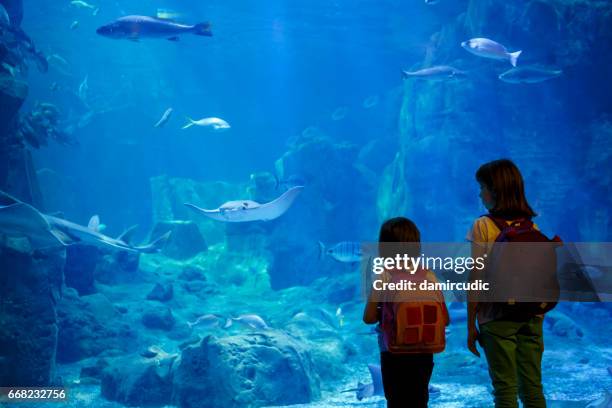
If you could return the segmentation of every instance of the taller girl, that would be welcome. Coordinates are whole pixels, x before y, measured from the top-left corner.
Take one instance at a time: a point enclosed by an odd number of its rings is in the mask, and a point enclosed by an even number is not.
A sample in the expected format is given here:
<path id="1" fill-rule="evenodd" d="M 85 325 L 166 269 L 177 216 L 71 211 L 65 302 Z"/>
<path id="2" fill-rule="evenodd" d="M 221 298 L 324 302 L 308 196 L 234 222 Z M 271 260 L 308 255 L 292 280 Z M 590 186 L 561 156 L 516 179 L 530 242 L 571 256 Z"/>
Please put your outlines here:
<path id="1" fill-rule="evenodd" d="M 477 340 L 485 353 L 494 390 L 495 408 L 518 408 L 517 394 L 526 408 L 545 408 L 546 404 L 542 389 L 541 362 L 544 348 L 543 339 L 543 315 L 521 318 L 504 315 L 504 308 L 494 303 L 478 303 L 472 298 L 468 305 L 468 333 L 467 346 L 474 355 L 480 356 L 476 346 Z M 483 164 L 476 173 L 476 179 L 480 186 L 480 198 L 488 211 L 487 215 L 476 219 L 466 238 L 472 242 L 472 257 L 477 258 L 489 253 L 500 232 L 500 222 L 510 224 L 519 219 L 530 219 L 537 216 L 525 198 L 523 177 L 517 167 L 511 160 L 503 159 Z M 472 270 L 470 279 L 482 279 L 482 271 Z"/>

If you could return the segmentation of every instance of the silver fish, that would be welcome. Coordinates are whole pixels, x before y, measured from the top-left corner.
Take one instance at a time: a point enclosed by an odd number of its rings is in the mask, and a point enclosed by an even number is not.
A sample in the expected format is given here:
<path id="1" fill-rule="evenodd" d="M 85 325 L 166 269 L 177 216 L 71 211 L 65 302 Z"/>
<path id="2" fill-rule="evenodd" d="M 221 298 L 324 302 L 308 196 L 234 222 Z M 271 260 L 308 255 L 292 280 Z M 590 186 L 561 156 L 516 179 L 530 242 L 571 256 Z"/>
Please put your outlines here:
<path id="1" fill-rule="evenodd" d="M 173 111 L 173 108 L 168 108 L 163 114 L 161 118 L 159 120 L 154 126 L 155 128 L 159 128 L 164 126 L 168 121 L 170 118 Z"/>
<path id="2" fill-rule="evenodd" d="M 198 126 L 212 129 L 214 131 L 222 131 L 230 129 L 231 126 L 224 120 L 219 118 L 213 117 L 205 118 L 196 121 L 190 118 L 187 118 L 189 122 L 181 128 L 186 129 L 194 126 Z"/>
<path id="3" fill-rule="evenodd" d="M 266 330 L 270 328 L 264 320 L 259 315 L 253 314 L 244 314 L 246 315 L 241 315 L 235 318 L 232 318 L 226 323 L 225 328 L 231 327 L 232 321 L 249 327 L 253 329 L 262 330 Z"/>
<path id="4" fill-rule="evenodd" d="M 206 328 L 210 328 L 219 327 L 221 317 L 213 314 L 206 314 L 198 317 L 195 321 L 191 322 L 187 322 L 188 326 L 191 327 L 198 325 L 202 326 Z"/>
<path id="5" fill-rule="evenodd" d="M 466 72 L 455 68 L 451 66 L 441 65 L 410 72 L 408 71 L 402 71 L 402 76 L 404 79 L 411 78 L 431 80 L 447 80 L 465 76 Z"/>
<path id="6" fill-rule="evenodd" d="M 487 38 L 475 38 L 462 42 L 461 45 L 464 49 L 473 54 L 482 57 L 492 59 L 509 61 L 512 66 L 516 67 L 518 59 L 522 52 L 523 51 L 518 51 L 511 53 L 501 44 Z"/>
<path id="7" fill-rule="evenodd" d="M 562 70 L 553 70 L 535 66 L 520 66 L 522 67 L 513 68 L 499 75 L 499 79 L 505 82 L 515 84 L 525 83 L 530 84 L 543 82 L 558 77 L 562 75 Z"/>
<path id="8" fill-rule="evenodd" d="M 319 242 L 320 252 L 320 256 L 326 254 L 330 256 L 334 259 L 340 262 L 345 263 L 352 263 L 361 262 L 363 255 L 361 245 L 356 242 L 344 241 L 338 243 L 332 247 L 327 250 L 323 243 Z"/>
<path id="9" fill-rule="evenodd" d="M 142 38 L 165 38 L 172 41 L 178 41 L 178 35 L 189 33 L 201 36 L 212 36 L 211 26 L 209 22 L 206 22 L 193 25 L 186 25 L 177 23 L 171 20 L 145 16 L 135 15 L 130 15 L 118 19 L 106 25 L 100 27 L 96 30 L 97 34 L 101 35 L 108 38 L 119 39 L 127 39 L 133 41 L 137 41 Z"/>

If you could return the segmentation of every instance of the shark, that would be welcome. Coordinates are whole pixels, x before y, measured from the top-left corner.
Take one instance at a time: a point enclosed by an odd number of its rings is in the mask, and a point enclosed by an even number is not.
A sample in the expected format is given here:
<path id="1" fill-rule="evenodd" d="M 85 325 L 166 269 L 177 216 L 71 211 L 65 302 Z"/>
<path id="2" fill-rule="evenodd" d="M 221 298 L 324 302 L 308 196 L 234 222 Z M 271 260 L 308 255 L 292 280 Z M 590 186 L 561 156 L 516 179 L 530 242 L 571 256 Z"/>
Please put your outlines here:
<path id="1" fill-rule="evenodd" d="M 198 213 L 219 221 L 231 222 L 268 221 L 278 218 L 287 211 L 304 188 L 303 186 L 296 186 L 289 189 L 280 196 L 272 201 L 263 204 L 250 200 L 240 200 L 230 201 L 225 203 L 217 209 L 204 209 L 189 203 L 185 203 L 186 206 Z"/>
<path id="2" fill-rule="evenodd" d="M 152 253 L 160 251 L 170 235 L 170 231 L 147 244 L 140 246 L 131 245 L 128 238 L 136 227 L 131 227 L 118 237 L 114 238 L 103 234 L 99 230 L 99 216 L 91 217 L 88 227 L 67 220 L 55 215 L 48 215 L 42 213 L 32 206 L 19 200 L 4 192 L 0 191 L 0 235 L 26 237 L 29 241 L 33 250 L 38 250 L 56 247 L 63 247 L 76 244 L 93 246 L 110 249 L 139 253 Z"/>

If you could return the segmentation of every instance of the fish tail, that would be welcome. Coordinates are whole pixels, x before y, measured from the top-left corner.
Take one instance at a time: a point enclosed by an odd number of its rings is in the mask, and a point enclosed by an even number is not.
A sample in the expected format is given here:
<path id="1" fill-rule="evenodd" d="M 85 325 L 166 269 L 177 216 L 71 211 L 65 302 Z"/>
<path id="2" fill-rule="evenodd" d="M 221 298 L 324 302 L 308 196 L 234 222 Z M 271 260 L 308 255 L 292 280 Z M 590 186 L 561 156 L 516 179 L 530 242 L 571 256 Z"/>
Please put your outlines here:
<path id="1" fill-rule="evenodd" d="M 402 79 L 407 79 L 409 76 L 407 71 L 403 70 L 402 69 L 401 74 Z"/>
<path id="2" fill-rule="evenodd" d="M 318 241 L 318 250 L 319 248 L 318 259 L 320 260 L 322 259 L 325 253 L 325 245 L 320 241 Z"/>
<path id="3" fill-rule="evenodd" d="M 195 121 L 189 117 L 186 117 L 186 118 L 188 121 L 189 122 L 180 129 L 186 129 L 193 126 L 195 123 Z"/>
<path id="4" fill-rule="evenodd" d="M 520 50 L 509 54 L 510 62 L 514 68 L 517 64 L 517 61 L 522 52 L 522 50 Z"/>
<path id="5" fill-rule="evenodd" d="M 193 28 L 193 32 L 195 35 L 206 36 L 212 36 L 211 26 L 211 22 L 202 22 L 204 23 L 199 23 L 194 25 Z"/>

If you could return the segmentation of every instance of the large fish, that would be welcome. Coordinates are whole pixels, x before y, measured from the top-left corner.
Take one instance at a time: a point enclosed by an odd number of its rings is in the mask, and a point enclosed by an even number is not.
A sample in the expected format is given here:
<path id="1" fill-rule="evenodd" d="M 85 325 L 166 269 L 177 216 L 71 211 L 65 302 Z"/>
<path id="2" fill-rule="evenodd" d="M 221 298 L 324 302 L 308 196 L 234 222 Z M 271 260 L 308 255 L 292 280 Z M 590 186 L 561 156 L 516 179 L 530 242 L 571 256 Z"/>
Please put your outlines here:
<path id="1" fill-rule="evenodd" d="M 32 249 L 41 249 L 79 244 L 126 251 L 131 252 L 154 253 L 160 250 L 170 235 L 170 231 L 147 245 L 141 246 L 134 246 L 126 242 L 126 232 L 116 239 L 100 233 L 95 227 L 100 221 L 96 222 L 97 217 L 92 217 L 89 227 L 80 225 L 55 216 L 43 214 L 30 205 L 22 202 L 0 190 L 0 234 L 11 236 L 26 236 L 30 242 Z"/>
<path id="2" fill-rule="evenodd" d="M 521 67 L 513 68 L 499 75 L 499 79 L 505 82 L 514 84 L 527 83 L 527 84 L 538 83 L 561 76 L 562 74 L 562 70 L 553 70 L 535 66 L 523 66 Z"/>
<path id="3" fill-rule="evenodd" d="M 436 80 L 447 80 L 465 76 L 466 72 L 457 69 L 451 66 L 446 66 L 443 65 L 439 66 L 435 66 L 411 72 L 409 71 L 402 71 L 402 76 L 404 79 L 413 78 L 417 79 Z"/>
<path id="4" fill-rule="evenodd" d="M 473 54 L 482 57 L 492 59 L 509 61 L 513 67 L 516 67 L 518 59 L 522 52 L 523 51 L 518 51 L 511 53 L 501 44 L 486 38 L 475 38 L 462 42 L 461 45 L 464 49 Z"/>
<path id="5" fill-rule="evenodd" d="M 133 41 L 137 41 L 142 38 L 165 38 L 172 41 L 177 41 L 179 35 L 187 33 L 203 36 L 212 36 L 211 25 L 207 22 L 191 25 L 180 24 L 171 20 L 145 16 L 133 15 L 118 18 L 118 19 L 110 23 L 100 27 L 96 30 L 97 34 L 110 38 L 117 39 L 127 39 Z"/>
<path id="6" fill-rule="evenodd" d="M 300 194 L 304 187 L 302 186 L 296 186 L 288 190 L 279 197 L 272 201 L 264 204 L 249 200 L 239 200 L 227 202 L 220 207 L 212 210 L 203 209 L 192 204 L 185 203 L 185 205 L 195 211 L 208 217 L 219 221 L 232 222 L 267 221 L 275 219 L 284 214 L 290 207 L 293 203 L 296 197 Z"/>

